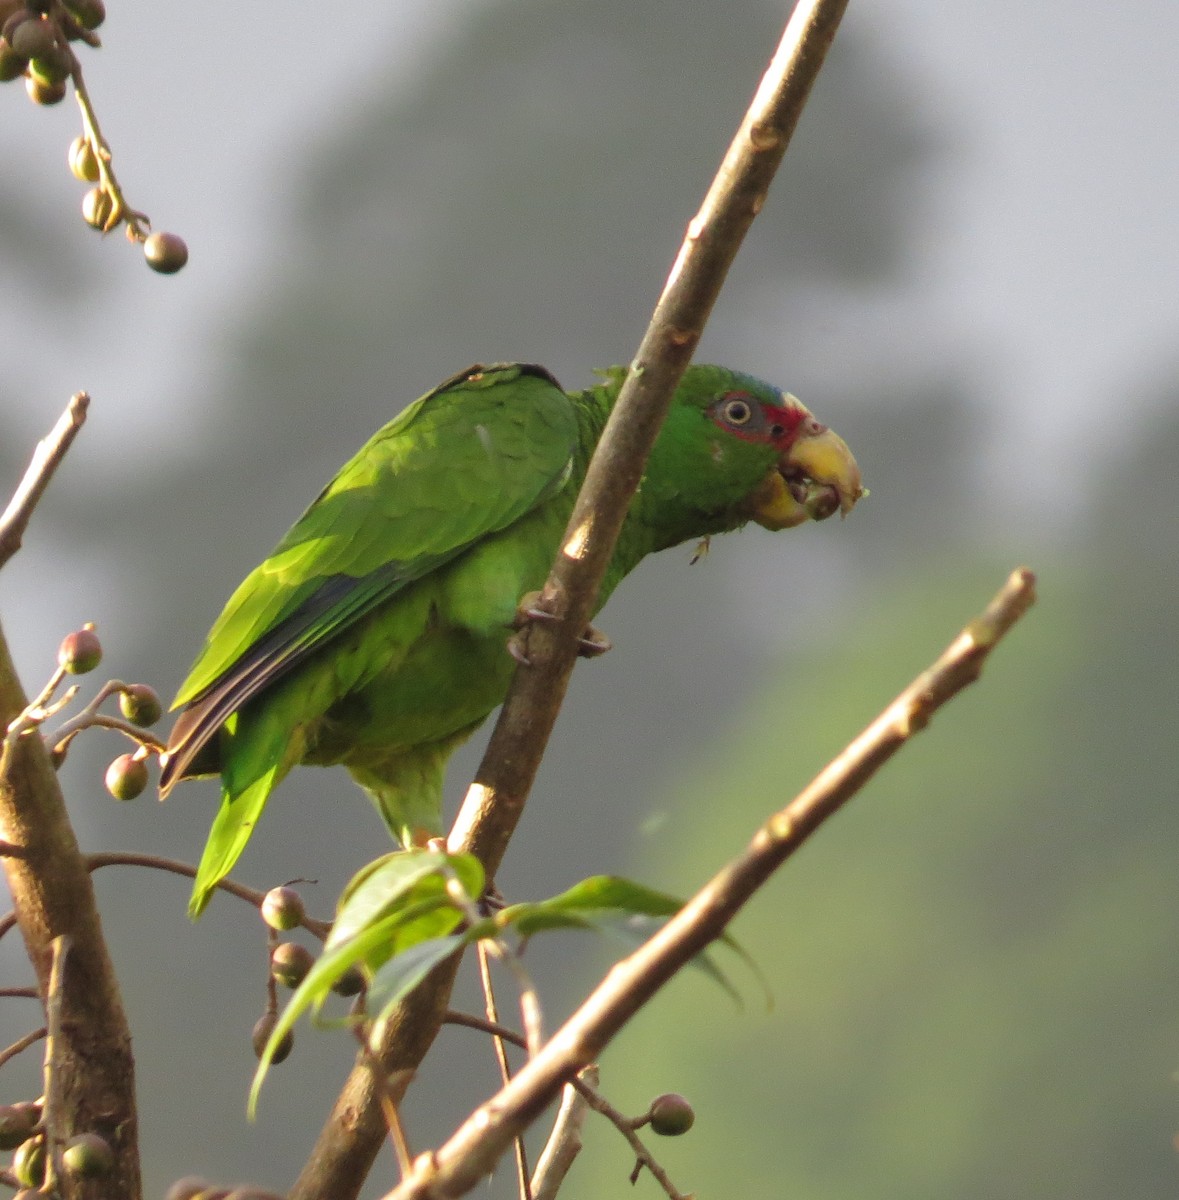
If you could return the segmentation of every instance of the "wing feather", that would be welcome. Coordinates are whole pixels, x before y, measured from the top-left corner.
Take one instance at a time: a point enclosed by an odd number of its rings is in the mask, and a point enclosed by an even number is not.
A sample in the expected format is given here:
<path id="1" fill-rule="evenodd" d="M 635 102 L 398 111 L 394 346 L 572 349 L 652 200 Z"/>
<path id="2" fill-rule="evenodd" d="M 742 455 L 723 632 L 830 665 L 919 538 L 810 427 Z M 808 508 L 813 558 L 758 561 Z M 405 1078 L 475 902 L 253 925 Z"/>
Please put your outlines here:
<path id="1" fill-rule="evenodd" d="M 161 796 L 180 779 L 229 716 L 352 625 L 489 534 L 505 528 L 560 489 L 567 481 L 579 427 L 570 401 L 550 373 L 529 363 L 470 368 L 421 398 L 383 428 L 338 473 L 265 560 L 237 589 L 212 629 L 172 707 L 185 707 L 172 731 L 161 775 Z"/>

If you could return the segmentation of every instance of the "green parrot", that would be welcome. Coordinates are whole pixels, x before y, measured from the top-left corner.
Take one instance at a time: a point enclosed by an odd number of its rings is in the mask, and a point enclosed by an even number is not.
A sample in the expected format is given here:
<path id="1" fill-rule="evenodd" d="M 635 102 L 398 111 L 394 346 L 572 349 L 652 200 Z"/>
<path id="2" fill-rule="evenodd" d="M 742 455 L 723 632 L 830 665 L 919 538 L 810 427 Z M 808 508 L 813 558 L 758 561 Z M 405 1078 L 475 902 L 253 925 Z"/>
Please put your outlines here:
<path id="1" fill-rule="evenodd" d="M 520 601 L 546 579 L 594 448 L 627 372 L 623 367 L 602 371 L 599 385 L 567 394 L 547 370 L 531 363 L 471 367 L 420 398 L 374 435 L 311 504 L 266 560 L 244 579 L 217 620 L 172 706 L 181 710 L 161 758 L 160 798 L 181 779 L 221 774 L 221 804 L 201 859 L 189 908 L 195 919 L 242 852 L 273 789 L 296 764 L 344 765 L 372 800 L 395 839 L 408 848 L 440 834 L 443 774 L 449 756 L 504 699 L 515 664 L 507 643 L 520 622 Z M 753 522 L 776 530 L 851 509 L 863 492 L 858 466 L 843 440 L 816 420 L 796 398 L 745 374 L 694 364 L 684 374 L 627 517 L 598 597 L 598 607 L 646 554 Z"/>

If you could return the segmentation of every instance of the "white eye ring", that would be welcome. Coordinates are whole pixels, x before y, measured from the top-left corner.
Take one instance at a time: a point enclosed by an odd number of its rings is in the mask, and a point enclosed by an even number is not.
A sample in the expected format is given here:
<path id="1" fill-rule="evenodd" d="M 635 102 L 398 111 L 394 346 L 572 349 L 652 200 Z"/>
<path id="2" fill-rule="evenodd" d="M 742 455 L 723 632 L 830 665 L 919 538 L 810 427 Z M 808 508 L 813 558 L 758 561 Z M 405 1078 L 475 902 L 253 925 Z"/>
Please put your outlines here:
<path id="1" fill-rule="evenodd" d="M 746 424 L 751 420 L 753 413 L 752 408 L 748 401 L 740 398 L 732 398 L 725 402 L 723 411 L 726 420 L 732 424 L 740 426 Z"/>

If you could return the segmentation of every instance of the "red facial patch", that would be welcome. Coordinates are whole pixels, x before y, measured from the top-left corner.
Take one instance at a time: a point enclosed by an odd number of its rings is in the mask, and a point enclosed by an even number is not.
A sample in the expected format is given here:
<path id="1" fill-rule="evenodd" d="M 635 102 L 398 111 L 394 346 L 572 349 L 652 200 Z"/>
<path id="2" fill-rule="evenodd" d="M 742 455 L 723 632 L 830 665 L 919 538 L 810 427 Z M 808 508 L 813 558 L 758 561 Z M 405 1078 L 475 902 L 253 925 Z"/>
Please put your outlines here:
<path id="1" fill-rule="evenodd" d="M 710 405 L 707 411 L 712 422 L 728 434 L 750 442 L 773 445 L 781 452 L 785 452 L 796 439 L 804 425 L 813 426 L 812 433 L 822 432 L 822 427 L 802 408 L 791 406 L 777 406 L 768 404 L 745 392 L 735 391 L 724 394 Z"/>

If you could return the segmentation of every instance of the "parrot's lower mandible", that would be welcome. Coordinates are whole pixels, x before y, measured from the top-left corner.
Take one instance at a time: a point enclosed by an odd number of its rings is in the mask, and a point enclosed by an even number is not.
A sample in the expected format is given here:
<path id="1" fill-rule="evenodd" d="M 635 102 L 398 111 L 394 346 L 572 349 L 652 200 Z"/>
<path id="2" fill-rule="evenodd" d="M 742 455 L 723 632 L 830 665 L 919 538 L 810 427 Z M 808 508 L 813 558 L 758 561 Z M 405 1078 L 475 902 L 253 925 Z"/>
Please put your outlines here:
<path id="1" fill-rule="evenodd" d="M 471 367 L 420 398 L 375 434 L 311 504 L 266 560 L 243 581 L 219 616 L 174 703 L 180 711 L 162 758 L 161 797 L 183 778 L 221 774 L 222 801 L 201 860 L 189 909 L 196 917 L 241 853 L 273 789 L 295 764 L 344 765 L 371 798 L 394 837 L 407 847 L 442 833 L 441 797 L 444 768 L 450 755 L 503 699 L 516 665 L 508 648 L 522 598 L 545 581 L 591 456 L 627 370 L 605 370 L 598 386 L 567 394 L 548 371 L 531 363 Z M 850 510 L 863 493 L 857 463 L 841 438 L 818 422 L 796 398 L 751 377 L 715 366 L 695 365 L 683 376 L 621 532 L 598 599 L 599 606 L 646 554 L 754 522 L 774 531 Z"/>

